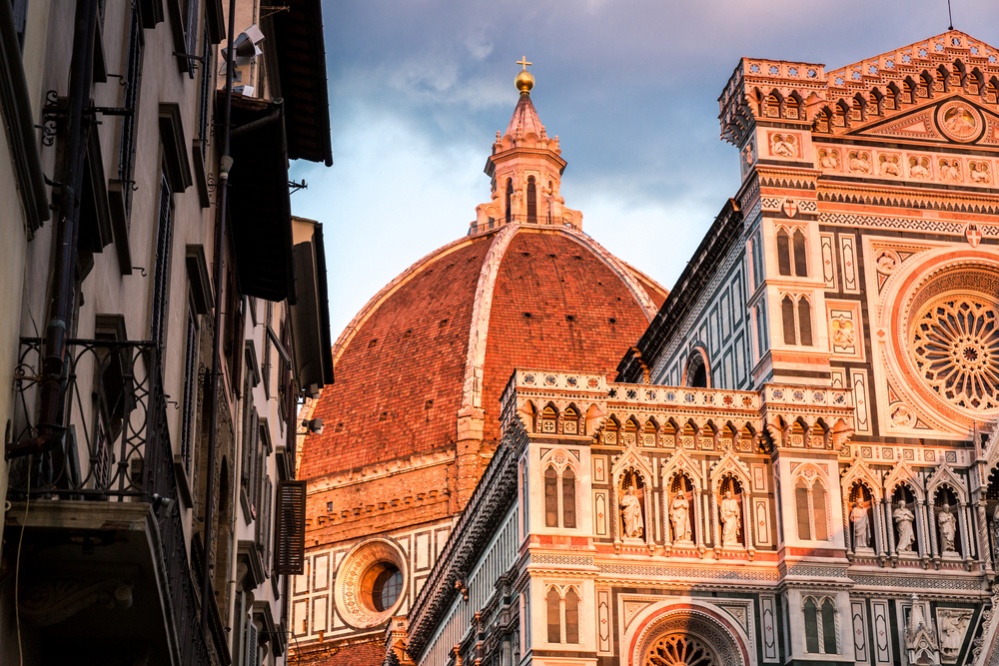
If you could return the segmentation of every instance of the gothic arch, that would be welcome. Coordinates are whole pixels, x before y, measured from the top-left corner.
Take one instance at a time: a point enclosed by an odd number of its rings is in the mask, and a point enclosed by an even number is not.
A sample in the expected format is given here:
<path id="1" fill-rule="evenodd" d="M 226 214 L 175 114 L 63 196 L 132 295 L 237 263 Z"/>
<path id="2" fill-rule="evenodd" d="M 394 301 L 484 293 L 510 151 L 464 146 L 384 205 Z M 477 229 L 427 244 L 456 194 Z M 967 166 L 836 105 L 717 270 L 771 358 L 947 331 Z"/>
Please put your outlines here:
<path id="1" fill-rule="evenodd" d="M 733 618 L 710 604 L 691 599 L 663 601 L 649 606 L 635 617 L 625 634 L 624 646 L 627 650 L 626 664 L 630 666 L 647 666 L 651 663 L 672 663 L 658 654 L 659 662 L 649 662 L 648 655 L 662 649 L 669 655 L 669 645 L 681 644 L 702 649 L 708 661 L 702 662 L 715 666 L 748 666 L 751 662 L 749 648 L 750 642 L 744 629 L 734 622 Z M 673 660 L 673 664 L 683 664 L 683 660 Z"/>
<path id="2" fill-rule="evenodd" d="M 841 484 L 844 500 L 848 501 L 851 489 L 855 483 L 859 482 L 863 485 L 867 486 L 873 497 L 879 504 L 882 497 L 882 485 L 883 485 L 862 459 L 857 458 L 842 476 Z"/>
<path id="3" fill-rule="evenodd" d="M 929 479 L 927 483 L 927 495 L 932 498 L 941 487 L 949 487 L 955 494 L 961 504 L 967 504 L 969 500 L 966 484 L 962 478 L 955 474 L 951 467 L 945 464 L 938 467 Z"/>
<path id="4" fill-rule="evenodd" d="M 903 485 L 909 488 L 913 493 L 917 500 L 921 502 L 925 501 L 925 494 L 916 474 L 907 463 L 903 461 L 896 465 L 886 477 L 884 483 L 885 496 L 891 498 L 898 487 Z"/>
<path id="5" fill-rule="evenodd" d="M 744 492 L 748 493 L 751 486 L 751 478 L 746 465 L 731 451 L 727 453 L 712 466 L 709 475 L 712 492 L 716 494 L 720 492 L 722 481 L 727 477 L 732 476 L 739 482 Z"/>

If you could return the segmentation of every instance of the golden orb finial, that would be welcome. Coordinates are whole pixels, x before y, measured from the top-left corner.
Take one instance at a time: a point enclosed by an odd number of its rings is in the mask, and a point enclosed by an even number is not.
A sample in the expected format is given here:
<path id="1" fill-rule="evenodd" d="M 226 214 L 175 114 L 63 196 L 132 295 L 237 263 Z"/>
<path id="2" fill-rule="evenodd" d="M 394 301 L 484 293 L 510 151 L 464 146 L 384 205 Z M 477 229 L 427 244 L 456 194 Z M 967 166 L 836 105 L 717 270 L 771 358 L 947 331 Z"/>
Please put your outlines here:
<path id="1" fill-rule="evenodd" d="M 535 79 L 533 75 L 527 71 L 527 67 L 534 64 L 526 60 L 526 56 L 522 56 L 522 59 L 516 63 L 522 66 L 522 71 L 517 76 L 515 80 L 515 84 L 521 95 L 525 95 L 529 94 L 535 83 Z"/>

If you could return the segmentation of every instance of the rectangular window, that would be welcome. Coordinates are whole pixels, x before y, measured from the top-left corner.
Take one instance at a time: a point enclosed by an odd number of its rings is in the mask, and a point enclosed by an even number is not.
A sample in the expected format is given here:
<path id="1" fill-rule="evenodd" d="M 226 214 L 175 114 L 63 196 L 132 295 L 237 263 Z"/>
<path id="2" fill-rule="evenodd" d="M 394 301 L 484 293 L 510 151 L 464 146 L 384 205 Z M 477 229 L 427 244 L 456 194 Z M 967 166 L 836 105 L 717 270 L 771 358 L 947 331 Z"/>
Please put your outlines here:
<path id="1" fill-rule="evenodd" d="M 192 473 L 191 465 L 193 454 L 193 434 L 196 415 L 197 393 L 199 378 L 199 368 L 198 345 L 199 339 L 198 316 L 195 311 L 194 304 L 189 302 L 188 309 L 185 354 L 184 388 L 182 410 L 181 453 L 184 467 L 188 474 Z"/>
<path id="2" fill-rule="evenodd" d="M 156 262 L 153 279 L 151 338 L 162 345 L 165 341 L 167 315 L 168 311 L 171 252 L 173 236 L 173 201 L 165 166 L 161 169 L 161 175 L 155 258 Z"/>
<path id="3" fill-rule="evenodd" d="M 118 166 L 118 180 L 122 183 L 126 218 L 130 212 L 134 179 L 137 120 L 143 61 L 143 31 L 140 19 L 140 12 L 134 0 L 133 0 L 131 13 L 125 70 L 123 106 L 126 110 L 126 115 L 122 116 Z"/>
<path id="4" fill-rule="evenodd" d="M 17 34 L 19 45 L 23 51 L 24 39 L 24 35 L 26 27 L 26 23 L 28 0 L 11 0 L 13 13 L 15 30 Z"/>
<path id="5" fill-rule="evenodd" d="M 205 21 L 205 26 L 202 32 L 201 67 L 198 125 L 198 135 L 201 145 L 202 157 L 206 157 L 210 139 L 210 132 L 211 128 L 209 124 L 213 87 L 215 72 L 214 61 L 208 29 L 208 21 Z"/>

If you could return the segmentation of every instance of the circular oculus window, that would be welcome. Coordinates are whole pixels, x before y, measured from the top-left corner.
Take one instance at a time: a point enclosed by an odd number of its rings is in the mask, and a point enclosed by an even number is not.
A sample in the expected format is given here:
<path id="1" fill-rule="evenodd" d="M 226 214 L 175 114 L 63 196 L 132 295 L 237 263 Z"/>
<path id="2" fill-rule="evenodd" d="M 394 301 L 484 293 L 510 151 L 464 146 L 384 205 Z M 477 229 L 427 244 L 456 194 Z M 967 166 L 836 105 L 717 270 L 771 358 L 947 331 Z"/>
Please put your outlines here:
<path id="1" fill-rule="evenodd" d="M 396 544 L 386 539 L 372 539 L 357 545 L 347 554 L 337 571 L 334 589 L 334 597 L 337 609 L 344 621 L 356 628 L 370 628 L 386 623 L 399 607 L 403 599 L 406 575 L 404 554 Z"/>
<path id="2" fill-rule="evenodd" d="M 999 273 L 993 265 L 976 262 L 939 267 L 914 283 L 902 301 L 903 305 L 895 329 L 898 341 L 903 343 L 895 348 L 903 375 L 909 375 L 904 381 L 937 404 L 945 416 L 976 420 L 984 416 L 999 414 L 999 399 L 995 387 L 999 385 Z"/>

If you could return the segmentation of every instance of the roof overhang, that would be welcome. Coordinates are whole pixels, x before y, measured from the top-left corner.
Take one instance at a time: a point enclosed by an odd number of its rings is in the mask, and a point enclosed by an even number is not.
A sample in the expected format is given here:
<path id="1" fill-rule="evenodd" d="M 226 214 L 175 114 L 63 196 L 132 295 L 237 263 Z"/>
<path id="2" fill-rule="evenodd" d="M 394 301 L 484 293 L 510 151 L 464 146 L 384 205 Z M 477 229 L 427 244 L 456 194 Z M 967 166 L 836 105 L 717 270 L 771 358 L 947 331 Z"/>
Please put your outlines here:
<path id="1" fill-rule="evenodd" d="M 292 251 L 292 232 L 288 181 L 288 152 L 286 143 L 284 106 L 280 99 L 270 102 L 234 95 L 232 99 L 232 134 L 230 150 L 233 161 L 229 176 L 229 206 L 233 242 L 241 291 L 246 295 L 276 301 L 294 298 L 294 285 Z"/>
<path id="2" fill-rule="evenodd" d="M 272 14 L 273 36 L 276 46 L 281 93 L 285 100 L 288 125 L 288 153 L 290 158 L 321 162 L 328 166 L 333 165 L 330 129 L 329 105 L 322 9 L 320 0 L 283 0 L 287 10 Z"/>

